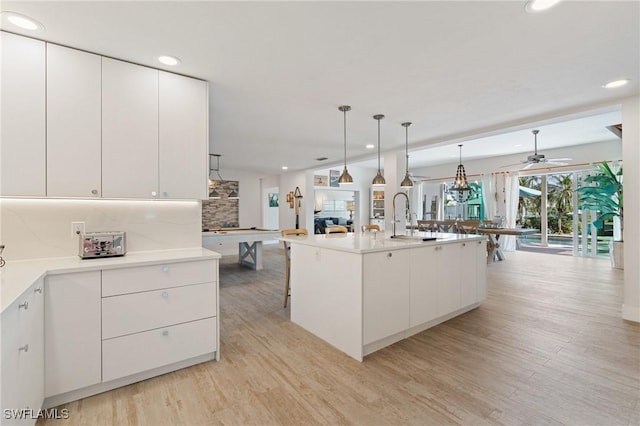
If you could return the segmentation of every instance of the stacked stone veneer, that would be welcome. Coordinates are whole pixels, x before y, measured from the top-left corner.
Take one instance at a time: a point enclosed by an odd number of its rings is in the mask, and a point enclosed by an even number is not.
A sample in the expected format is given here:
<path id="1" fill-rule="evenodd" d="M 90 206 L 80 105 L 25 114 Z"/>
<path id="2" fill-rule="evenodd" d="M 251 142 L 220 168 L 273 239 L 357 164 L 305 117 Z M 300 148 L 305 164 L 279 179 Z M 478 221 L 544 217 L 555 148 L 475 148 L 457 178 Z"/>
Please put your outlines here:
<path id="1" fill-rule="evenodd" d="M 202 202 L 202 228 L 210 229 L 225 227 L 239 227 L 239 200 L 230 200 L 227 195 L 233 190 L 239 193 L 239 181 L 213 181 L 210 185 L 210 192 L 213 186 L 222 198 L 215 200 L 206 200 Z"/>

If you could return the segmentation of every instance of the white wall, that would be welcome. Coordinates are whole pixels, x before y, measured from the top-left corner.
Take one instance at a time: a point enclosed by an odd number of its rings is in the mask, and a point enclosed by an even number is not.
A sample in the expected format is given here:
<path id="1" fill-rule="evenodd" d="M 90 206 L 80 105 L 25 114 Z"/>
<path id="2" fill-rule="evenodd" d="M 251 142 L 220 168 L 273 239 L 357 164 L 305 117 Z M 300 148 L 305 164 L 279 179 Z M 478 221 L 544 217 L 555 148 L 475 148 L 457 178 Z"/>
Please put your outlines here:
<path id="1" fill-rule="evenodd" d="M 640 177 L 640 127 L 639 123 L 640 111 L 640 97 L 636 96 L 625 100 L 622 105 L 623 143 L 624 215 L 624 285 L 622 315 L 623 319 L 640 322 Z"/>
<path id="2" fill-rule="evenodd" d="M 261 227 L 263 222 L 263 205 L 262 188 L 266 186 L 278 186 L 277 177 L 267 176 L 257 173 L 240 170 L 221 168 L 220 172 L 223 179 L 239 181 L 239 227 Z"/>
<path id="3" fill-rule="evenodd" d="M 127 248 L 129 252 L 134 251 L 155 250 L 185 248 L 201 246 L 201 201 L 140 201 L 104 200 L 38 199 L 7 199 L 0 199 L 0 240 L 5 246 L 3 256 L 7 262 L 23 259 L 74 256 L 78 254 L 78 237 L 71 234 L 71 221 L 85 221 L 85 231 L 125 231 L 127 236 Z"/>
<path id="4" fill-rule="evenodd" d="M 279 187 L 275 186 L 271 187 L 262 187 L 262 204 L 263 214 L 262 227 L 266 229 L 278 229 L 279 225 L 279 207 L 273 207 L 269 206 L 269 200 L 268 198 L 269 194 L 278 193 L 279 199 L 279 204 L 283 202 L 281 195 L 283 194 L 279 194 Z"/>

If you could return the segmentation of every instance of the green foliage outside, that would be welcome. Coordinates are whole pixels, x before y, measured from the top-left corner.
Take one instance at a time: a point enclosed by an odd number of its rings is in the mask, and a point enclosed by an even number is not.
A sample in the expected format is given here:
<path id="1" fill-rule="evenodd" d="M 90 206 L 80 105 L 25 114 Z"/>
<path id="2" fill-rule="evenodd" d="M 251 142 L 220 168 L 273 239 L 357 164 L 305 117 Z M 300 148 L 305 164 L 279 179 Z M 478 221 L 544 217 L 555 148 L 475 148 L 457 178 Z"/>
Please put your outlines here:
<path id="1" fill-rule="evenodd" d="M 600 213 L 593 223 L 596 228 L 602 229 L 615 217 L 619 217 L 621 232 L 623 229 L 623 185 L 622 181 L 623 173 L 622 166 L 615 173 L 606 162 L 602 162 L 597 168 L 595 174 L 588 176 L 583 181 L 589 185 L 577 189 L 579 203 L 581 208 L 595 211 Z"/>

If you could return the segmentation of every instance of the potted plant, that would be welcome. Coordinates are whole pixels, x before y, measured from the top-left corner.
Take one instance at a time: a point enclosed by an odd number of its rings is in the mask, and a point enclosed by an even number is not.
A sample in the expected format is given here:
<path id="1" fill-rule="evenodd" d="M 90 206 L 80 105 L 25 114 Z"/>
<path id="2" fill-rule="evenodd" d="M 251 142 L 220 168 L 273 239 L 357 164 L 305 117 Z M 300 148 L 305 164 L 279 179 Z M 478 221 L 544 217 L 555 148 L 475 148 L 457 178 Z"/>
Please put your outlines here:
<path id="1" fill-rule="evenodd" d="M 596 173 L 585 178 L 584 181 L 590 185 L 577 189 L 579 202 L 581 208 L 599 212 L 599 216 L 594 220 L 593 225 L 599 230 L 604 227 L 605 222 L 615 218 L 619 218 L 620 228 L 620 241 L 612 241 L 610 251 L 611 255 L 612 265 L 615 268 L 623 269 L 623 171 L 622 166 L 616 171 L 612 170 L 605 160 L 597 166 Z"/>

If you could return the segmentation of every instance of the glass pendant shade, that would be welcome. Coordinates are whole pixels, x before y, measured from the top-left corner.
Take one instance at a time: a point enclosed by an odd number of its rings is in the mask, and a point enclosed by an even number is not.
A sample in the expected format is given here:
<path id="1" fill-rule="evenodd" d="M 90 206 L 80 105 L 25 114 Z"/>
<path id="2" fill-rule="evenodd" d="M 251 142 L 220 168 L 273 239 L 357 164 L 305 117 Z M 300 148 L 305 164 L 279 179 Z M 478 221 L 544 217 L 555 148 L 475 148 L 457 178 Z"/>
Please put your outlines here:
<path id="1" fill-rule="evenodd" d="M 405 122 L 401 124 L 405 129 L 406 141 L 405 145 L 406 163 L 406 170 L 405 177 L 399 186 L 404 189 L 408 189 L 413 187 L 413 181 L 409 178 L 408 163 L 409 156 L 408 153 L 408 127 L 413 123 L 409 122 Z"/>
<path id="2" fill-rule="evenodd" d="M 344 116 L 344 168 L 342 173 L 339 178 L 338 182 L 341 184 L 353 184 L 353 178 L 349 173 L 347 169 L 346 141 L 346 113 L 351 110 L 351 107 L 347 105 L 341 105 L 338 109 L 343 112 Z"/>
<path id="3" fill-rule="evenodd" d="M 372 186 L 376 186 L 378 187 L 383 186 L 387 183 L 381 171 L 380 162 L 380 120 L 384 118 L 384 115 L 380 114 L 372 116 L 378 122 L 377 127 L 378 125 L 378 166 L 377 173 L 372 182 Z"/>

